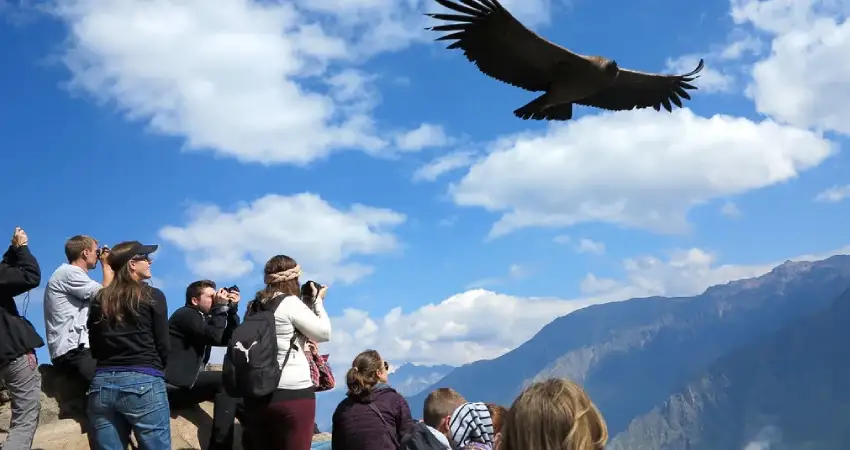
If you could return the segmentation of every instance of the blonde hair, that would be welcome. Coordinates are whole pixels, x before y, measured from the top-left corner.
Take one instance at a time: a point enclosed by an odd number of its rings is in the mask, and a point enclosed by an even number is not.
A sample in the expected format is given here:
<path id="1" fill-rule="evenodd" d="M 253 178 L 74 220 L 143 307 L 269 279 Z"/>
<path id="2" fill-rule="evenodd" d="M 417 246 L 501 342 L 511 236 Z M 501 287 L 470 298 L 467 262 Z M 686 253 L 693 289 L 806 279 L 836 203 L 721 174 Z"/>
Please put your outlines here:
<path id="1" fill-rule="evenodd" d="M 603 450 L 608 440 L 608 431 L 604 418 L 583 389 L 575 383 L 566 379 L 555 378 L 533 384 L 523 391 L 513 402 L 503 425 L 501 450 Z"/>

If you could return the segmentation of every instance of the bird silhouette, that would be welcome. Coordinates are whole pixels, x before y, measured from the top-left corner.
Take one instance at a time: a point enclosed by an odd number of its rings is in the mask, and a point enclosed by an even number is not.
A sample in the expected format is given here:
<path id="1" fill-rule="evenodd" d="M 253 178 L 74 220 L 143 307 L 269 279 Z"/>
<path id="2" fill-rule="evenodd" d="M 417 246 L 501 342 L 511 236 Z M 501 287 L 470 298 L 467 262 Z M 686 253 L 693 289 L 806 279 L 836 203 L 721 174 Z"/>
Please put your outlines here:
<path id="1" fill-rule="evenodd" d="M 496 0 L 434 0 L 459 14 L 432 13 L 427 16 L 451 23 L 431 27 L 427 30 L 448 32 L 435 40 L 453 41 L 447 49 L 461 49 L 468 60 L 474 63 L 484 74 L 508 84 L 533 92 L 544 91 L 542 95 L 514 111 L 514 115 L 522 119 L 566 121 L 572 118 L 574 104 L 616 111 L 650 108 L 672 112 L 673 105 L 682 107 L 682 98 L 691 100 L 687 90 L 699 89 L 690 83 L 704 67 L 704 61 L 700 60 L 696 68 L 689 73 L 678 75 L 647 73 L 621 68 L 616 61 L 600 56 L 580 55 L 547 40 L 525 27 Z"/>

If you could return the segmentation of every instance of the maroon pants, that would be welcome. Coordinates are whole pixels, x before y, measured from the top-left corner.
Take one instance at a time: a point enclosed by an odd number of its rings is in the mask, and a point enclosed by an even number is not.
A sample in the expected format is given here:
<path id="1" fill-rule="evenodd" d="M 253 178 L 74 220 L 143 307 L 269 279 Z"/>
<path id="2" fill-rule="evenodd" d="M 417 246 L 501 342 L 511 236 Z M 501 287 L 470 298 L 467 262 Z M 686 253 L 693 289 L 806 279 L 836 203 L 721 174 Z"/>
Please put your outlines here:
<path id="1" fill-rule="evenodd" d="M 315 398 L 299 398 L 274 401 L 263 407 L 251 408 L 248 430 L 251 436 L 251 443 L 252 449 L 263 450 L 309 450 L 311 446 L 314 426 L 316 407 Z"/>

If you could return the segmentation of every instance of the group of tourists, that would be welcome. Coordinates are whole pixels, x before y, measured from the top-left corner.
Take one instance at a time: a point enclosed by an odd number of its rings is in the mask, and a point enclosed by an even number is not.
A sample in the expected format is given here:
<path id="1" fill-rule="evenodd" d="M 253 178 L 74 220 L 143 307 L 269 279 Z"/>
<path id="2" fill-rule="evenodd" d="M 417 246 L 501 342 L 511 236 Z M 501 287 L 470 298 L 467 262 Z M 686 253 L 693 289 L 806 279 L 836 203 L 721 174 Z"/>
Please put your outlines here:
<path id="1" fill-rule="evenodd" d="M 86 430 L 92 450 L 127 450 L 132 435 L 140 449 L 161 450 L 171 449 L 170 411 L 209 401 L 214 403 L 212 431 L 205 450 L 233 449 L 236 419 L 242 427 L 242 449 L 310 450 L 315 427 L 316 393 L 336 387 L 333 372 L 318 347 L 331 339 L 331 323 L 323 304 L 328 288 L 312 281 L 300 282 L 301 268 L 293 258 L 281 254 L 268 259 L 263 272 L 264 287 L 253 296 L 240 319 L 241 292 L 237 286 L 219 287 L 211 280 L 196 280 L 186 287 L 185 303 L 170 315 L 165 293 L 150 285 L 152 258 L 158 247 L 129 240 L 107 248 L 90 236 L 76 235 L 65 241 L 65 260 L 53 273 L 44 288 L 44 317 L 46 341 L 51 361 L 58 371 L 82 380 L 86 386 Z M 389 363 L 376 350 L 366 350 L 355 357 L 345 377 L 347 394 L 333 413 L 332 450 L 461 449 L 518 450 L 532 449 L 601 450 L 608 438 L 605 422 L 584 391 L 569 380 L 554 379 L 534 384 L 521 393 L 510 407 L 466 401 L 459 393 L 447 388 L 437 389 L 427 397 L 420 422 L 413 419 L 406 399 L 391 387 Z M 3 450 L 30 450 L 36 432 L 40 411 L 41 377 L 35 350 L 46 344 L 29 320 L 20 314 L 14 298 L 41 285 L 41 268 L 29 249 L 27 233 L 16 227 L 10 246 L 0 262 L 0 375 L 11 399 L 11 422 Z M 205 371 L 213 347 L 227 347 L 222 371 Z M 101 265 L 102 282 L 93 281 L 88 272 Z"/>
<path id="2" fill-rule="evenodd" d="M 601 414 L 581 387 L 567 379 L 555 378 L 534 383 L 520 393 L 509 408 L 497 404 L 467 401 L 461 394 L 451 388 L 441 387 L 429 393 L 424 402 L 421 421 L 413 420 L 407 400 L 391 387 L 389 380 L 389 365 L 376 350 L 367 350 L 356 356 L 346 376 L 347 396 L 338 406 L 333 415 L 330 450 L 603 450 L 608 440 L 607 426 Z"/>

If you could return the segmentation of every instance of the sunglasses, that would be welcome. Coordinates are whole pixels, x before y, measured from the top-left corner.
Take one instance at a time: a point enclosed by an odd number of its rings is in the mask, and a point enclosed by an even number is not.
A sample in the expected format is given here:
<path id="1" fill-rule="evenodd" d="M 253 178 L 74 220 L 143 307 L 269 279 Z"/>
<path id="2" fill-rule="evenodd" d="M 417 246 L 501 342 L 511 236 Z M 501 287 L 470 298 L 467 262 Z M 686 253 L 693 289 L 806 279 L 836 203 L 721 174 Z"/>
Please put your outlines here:
<path id="1" fill-rule="evenodd" d="M 387 370 L 388 372 L 390 365 L 389 367 L 389 363 L 386 361 L 383 362 L 383 366 L 386 372 Z"/>
<path id="2" fill-rule="evenodd" d="M 130 260 L 135 261 L 144 261 L 150 263 L 151 261 L 151 259 L 149 255 L 139 255 L 134 257 Z"/>

